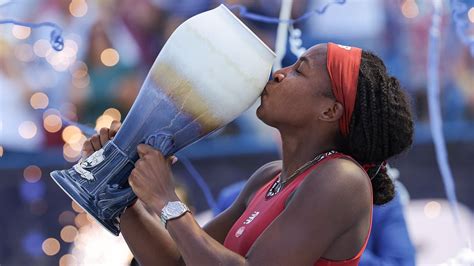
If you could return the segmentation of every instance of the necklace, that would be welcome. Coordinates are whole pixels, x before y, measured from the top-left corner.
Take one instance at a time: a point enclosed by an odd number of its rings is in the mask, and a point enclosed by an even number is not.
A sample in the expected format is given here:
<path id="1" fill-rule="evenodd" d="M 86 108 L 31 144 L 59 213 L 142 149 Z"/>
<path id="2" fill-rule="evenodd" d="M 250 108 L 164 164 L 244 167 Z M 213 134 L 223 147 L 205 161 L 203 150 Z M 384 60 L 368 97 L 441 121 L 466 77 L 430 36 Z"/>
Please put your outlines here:
<path id="1" fill-rule="evenodd" d="M 274 183 L 272 185 L 268 191 L 266 195 L 267 200 L 268 199 L 279 193 L 282 189 L 286 183 L 287 183 L 311 166 L 319 162 L 325 158 L 338 152 L 333 150 L 332 150 L 327 152 L 318 155 L 311 160 L 307 162 L 297 169 L 285 180 L 281 180 L 281 173 Z"/>

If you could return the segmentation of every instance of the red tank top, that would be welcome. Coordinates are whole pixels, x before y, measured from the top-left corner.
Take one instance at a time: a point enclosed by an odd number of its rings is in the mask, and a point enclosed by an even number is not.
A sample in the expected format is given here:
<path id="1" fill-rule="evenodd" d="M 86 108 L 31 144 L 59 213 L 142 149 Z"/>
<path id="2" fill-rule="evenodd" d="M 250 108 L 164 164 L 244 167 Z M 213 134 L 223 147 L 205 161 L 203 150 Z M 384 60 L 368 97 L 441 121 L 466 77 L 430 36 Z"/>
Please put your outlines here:
<path id="1" fill-rule="evenodd" d="M 282 189 L 279 193 L 266 200 L 266 195 L 271 186 L 275 182 L 278 175 L 262 187 L 257 192 L 242 215 L 234 224 L 228 233 L 224 242 L 224 246 L 233 251 L 245 257 L 248 251 L 255 241 L 274 219 L 284 210 L 287 199 L 298 187 L 307 175 L 320 164 L 325 161 L 331 159 L 344 157 L 353 160 L 351 157 L 340 153 L 330 155 L 306 170 L 298 176 L 289 184 Z M 358 265 L 361 256 L 367 244 L 372 222 L 372 209 L 371 211 L 371 219 L 369 231 L 365 242 L 362 248 L 355 257 L 348 260 L 338 261 L 334 261 L 321 258 L 315 262 L 315 266 L 347 266 Z"/>

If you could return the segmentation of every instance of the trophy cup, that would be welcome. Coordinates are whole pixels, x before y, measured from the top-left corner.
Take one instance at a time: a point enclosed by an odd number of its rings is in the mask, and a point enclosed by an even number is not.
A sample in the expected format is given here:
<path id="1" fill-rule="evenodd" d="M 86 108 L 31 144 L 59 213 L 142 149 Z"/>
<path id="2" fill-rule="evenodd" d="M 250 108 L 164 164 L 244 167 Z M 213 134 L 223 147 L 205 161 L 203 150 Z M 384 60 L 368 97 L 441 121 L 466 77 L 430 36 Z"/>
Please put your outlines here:
<path id="1" fill-rule="evenodd" d="M 269 77 L 275 54 L 251 31 L 223 5 L 216 8 L 191 17 L 177 28 L 166 43 L 152 66 L 132 107 L 116 136 L 102 148 L 69 169 L 53 171 L 50 175 L 63 190 L 67 194 L 109 231 L 116 235 L 120 234 L 119 216 L 137 198 L 128 184 L 128 177 L 138 158 L 136 148 L 138 144 L 145 143 L 159 150 L 167 157 L 229 123 L 252 105 L 260 95 Z"/>

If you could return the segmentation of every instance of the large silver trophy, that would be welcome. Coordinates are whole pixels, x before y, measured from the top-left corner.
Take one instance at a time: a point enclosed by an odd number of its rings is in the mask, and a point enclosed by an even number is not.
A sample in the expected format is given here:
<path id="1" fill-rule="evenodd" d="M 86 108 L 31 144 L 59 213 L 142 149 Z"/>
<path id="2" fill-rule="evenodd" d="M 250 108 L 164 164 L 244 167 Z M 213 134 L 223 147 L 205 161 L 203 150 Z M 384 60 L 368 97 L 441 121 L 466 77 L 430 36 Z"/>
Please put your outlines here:
<path id="1" fill-rule="evenodd" d="M 119 218 L 124 209 L 134 201 L 136 197 L 128 184 L 128 177 L 138 157 L 136 149 L 138 144 L 145 143 L 157 148 L 166 156 L 174 154 L 181 149 L 229 123 L 252 105 L 260 95 L 268 79 L 275 55 L 269 48 L 223 5 L 214 9 L 197 15 L 187 20 L 176 29 L 164 46 L 150 70 L 134 103 L 122 126 L 113 140 L 108 142 L 104 147 L 67 170 L 52 171 L 51 177 L 66 193 L 106 228 L 117 236 L 120 232 Z"/>

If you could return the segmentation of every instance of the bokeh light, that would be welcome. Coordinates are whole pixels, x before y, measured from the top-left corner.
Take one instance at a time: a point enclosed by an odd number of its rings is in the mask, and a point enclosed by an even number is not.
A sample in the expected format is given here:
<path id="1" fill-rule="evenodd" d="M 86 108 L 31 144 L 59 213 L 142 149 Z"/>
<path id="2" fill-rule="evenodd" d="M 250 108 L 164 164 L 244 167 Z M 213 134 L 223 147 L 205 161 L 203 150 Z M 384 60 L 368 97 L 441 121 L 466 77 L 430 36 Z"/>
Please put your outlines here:
<path id="1" fill-rule="evenodd" d="M 50 53 L 52 52 L 52 48 L 49 41 L 45 39 L 41 39 L 37 41 L 36 41 L 33 46 L 33 52 L 39 57 L 45 57 Z"/>
<path id="2" fill-rule="evenodd" d="M 401 8 L 402 14 L 407 18 L 413 18 L 417 17 L 419 13 L 419 9 L 418 6 L 414 0 L 405 0 L 402 5 Z"/>
<path id="3" fill-rule="evenodd" d="M 23 174 L 25 180 L 30 183 L 34 183 L 39 181 L 41 179 L 42 173 L 41 169 L 38 166 L 34 165 L 29 165 L 24 169 Z"/>
<path id="4" fill-rule="evenodd" d="M 59 261 L 59 266 L 65 266 L 78 265 L 78 262 L 76 257 L 71 254 L 66 254 L 62 256 Z"/>
<path id="5" fill-rule="evenodd" d="M 76 215 L 75 214 L 74 212 L 70 211 L 64 211 L 59 215 L 58 220 L 59 224 L 63 225 L 67 225 L 74 224 L 74 220 Z"/>
<path id="6" fill-rule="evenodd" d="M 107 116 L 110 116 L 113 120 L 120 121 L 121 121 L 121 115 L 120 111 L 114 108 L 108 108 L 110 109 L 105 110 L 103 114 Z"/>
<path id="7" fill-rule="evenodd" d="M 80 159 L 81 151 L 76 149 L 76 148 L 67 143 L 65 143 L 63 147 L 63 156 L 66 161 L 71 162 L 75 162 L 79 160 Z"/>
<path id="8" fill-rule="evenodd" d="M 78 204 L 74 201 L 72 201 L 71 204 L 72 209 L 76 212 L 79 213 L 83 213 L 84 211 L 84 209 Z"/>
<path id="9" fill-rule="evenodd" d="M 425 216 L 431 219 L 437 218 L 440 215 L 441 211 L 441 206 L 439 202 L 435 201 L 431 201 L 427 203 L 424 208 L 424 212 Z"/>
<path id="10" fill-rule="evenodd" d="M 30 102 L 31 106 L 35 109 L 44 109 L 48 106 L 49 102 L 49 98 L 48 97 L 45 93 L 41 92 L 35 92 L 30 98 Z"/>
<path id="11" fill-rule="evenodd" d="M 32 28 L 19 25 L 13 25 L 12 29 L 12 33 L 15 38 L 20 39 L 25 39 L 29 37 L 31 33 L 31 29 Z"/>
<path id="12" fill-rule="evenodd" d="M 43 121 L 43 125 L 46 131 L 53 133 L 58 132 L 62 127 L 62 121 L 61 117 L 55 114 L 50 114 L 45 117 Z"/>
<path id="13" fill-rule="evenodd" d="M 94 217 L 88 213 L 86 213 L 86 217 L 89 222 L 91 223 L 95 223 L 96 221 Z"/>
<path id="14" fill-rule="evenodd" d="M 76 126 L 72 125 L 65 127 L 64 130 L 62 132 L 62 138 L 65 143 L 74 143 L 80 141 L 82 134 L 81 130 Z"/>
<path id="15" fill-rule="evenodd" d="M 82 17 L 86 15 L 88 10 L 88 6 L 85 0 L 72 0 L 69 6 L 69 10 L 72 16 L 77 17 Z"/>
<path id="16" fill-rule="evenodd" d="M 76 61 L 71 67 L 70 70 L 73 77 L 73 78 L 78 79 L 85 78 L 88 74 L 88 68 L 86 64 L 84 62 L 80 61 Z"/>
<path id="17" fill-rule="evenodd" d="M 75 227 L 71 225 L 67 225 L 62 229 L 60 233 L 61 239 L 65 242 L 70 243 L 74 242 L 74 240 L 78 233 L 78 231 Z"/>
<path id="18" fill-rule="evenodd" d="M 114 118 L 108 115 L 102 115 L 96 120 L 96 124 L 95 129 L 98 133 L 99 132 L 101 128 L 110 128 L 112 121 L 113 123 Z"/>
<path id="19" fill-rule="evenodd" d="M 76 42 L 77 41 L 75 41 L 71 39 L 66 39 L 64 43 L 64 47 L 65 46 L 63 50 L 65 54 L 69 57 L 77 56 L 76 55 L 78 50 L 78 46 Z"/>
<path id="20" fill-rule="evenodd" d="M 68 143 L 71 149 L 77 152 L 81 152 L 84 143 L 87 139 L 85 135 L 81 134 L 79 141 L 71 143 Z"/>
<path id="21" fill-rule="evenodd" d="M 83 213 L 80 213 L 75 217 L 74 222 L 75 220 L 75 225 L 79 228 L 83 227 L 84 226 L 89 224 L 90 222 L 88 218 L 87 219 L 87 215 L 84 211 Z"/>
<path id="22" fill-rule="evenodd" d="M 45 56 L 48 63 L 58 72 L 62 72 L 68 69 L 76 60 L 77 55 L 78 47 L 77 43 L 73 40 L 67 38 L 64 42 L 64 47 L 62 51 L 47 52 Z M 42 54 L 44 53 L 39 53 Z"/>
<path id="23" fill-rule="evenodd" d="M 59 252 L 60 248 L 60 244 L 58 240 L 54 238 L 47 238 L 42 244 L 42 248 L 44 253 L 49 256 L 53 256 L 57 254 Z"/>
<path id="24" fill-rule="evenodd" d="M 29 139 L 33 138 L 36 134 L 37 132 L 37 128 L 35 124 L 31 121 L 25 121 L 21 123 L 18 129 L 18 131 L 21 137 L 25 139 Z"/>
<path id="25" fill-rule="evenodd" d="M 4 151 L 3 146 L 0 145 L 0 157 L 3 157 Z"/>
<path id="26" fill-rule="evenodd" d="M 106 66 L 111 67 L 115 65 L 119 62 L 119 54 L 115 49 L 111 48 L 106 48 L 108 49 L 103 50 L 100 56 L 101 60 L 102 63 Z"/>
<path id="27" fill-rule="evenodd" d="M 74 201 L 72 201 L 71 204 L 72 209 L 76 212 L 79 213 L 83 213 L 84 211 L 84 209 L 78 204 Z"/>
<path id="28" fill-rule="evenodd" d="M 471 7 L 468 12 L 468 18 L 471 23 L 474 23 L 474 7 Z"/>

